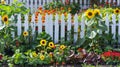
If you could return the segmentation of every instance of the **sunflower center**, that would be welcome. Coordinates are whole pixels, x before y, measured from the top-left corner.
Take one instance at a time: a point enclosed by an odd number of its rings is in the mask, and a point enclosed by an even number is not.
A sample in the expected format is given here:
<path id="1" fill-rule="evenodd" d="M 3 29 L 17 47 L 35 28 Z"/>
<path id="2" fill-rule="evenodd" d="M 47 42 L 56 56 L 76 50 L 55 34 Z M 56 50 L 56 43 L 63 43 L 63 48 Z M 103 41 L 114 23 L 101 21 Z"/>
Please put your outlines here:
<path id="1" fill-rule="evenodd" d="M 119 10 L 116 10 L 116 13 L 119 13 Z"/>
<path id="2" fill-rule="evenodd" d="M 45 44 L 44 40 L 42 43 Z"/>
<path id="3" fill-rule="evenodd" d="M 7 21 L 7 17 L 5 17 L 4 19 L 5 23 Z"/>
<path id="4" fill-rule="evenodd" d="M 52 44 L 49 45 L 52 46 Z"/>
<path id="5" fill-rule="evenodd" d="M 92 16 L 92 12 L 89 12 L 88 15 L 91 16 Z"/>

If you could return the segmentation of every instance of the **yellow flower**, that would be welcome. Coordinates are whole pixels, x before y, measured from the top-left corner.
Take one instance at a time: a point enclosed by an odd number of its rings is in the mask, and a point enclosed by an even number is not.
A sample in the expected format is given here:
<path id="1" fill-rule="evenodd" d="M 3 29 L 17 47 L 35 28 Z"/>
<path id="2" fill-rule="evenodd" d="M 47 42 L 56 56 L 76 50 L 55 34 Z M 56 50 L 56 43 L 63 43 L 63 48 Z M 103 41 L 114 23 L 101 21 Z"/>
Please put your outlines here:
<path id="1" fill-rule="evenodd" d="M 90 19 L 94 17 L 95 16 L 93 10 L 87 10 L 85 13 L 86 16 Z"/>
<path id="2" fill-rule="evenodd" d="M 99 9 L 95 9 L 94 12 L 96 15 L 100 15 L 100 10 Z"/>
<path id="3" fill-rule="evenodd" d="M 51 48 L 55 48 L 55 46 L 53 42 L 49 42 L 48 46 Z"/>
<path id="4" fill-rule="evenodd" d="M 26 31 L 24 31 L 23 34 L 24 37 L 28 36 L 28 32 Z"/>
<path id="5" fill-rule="evenodd" d="M 40 60 L 44 60 L 45 58 L 45 56 L 44 55 L 40 55 Z"/>
<path id="6" fill-rule="evenodd" d="M 119 14 L 120 12 L 120 11 L 117 7 L 114 11 L 114 14 Z"/>
<path id="7" fill-rule="evenodd" d="M 45 46 L 46 46 L 46 39 L 45 41 L 44 39 L 40 41 L 40 45 Z"/>
<path id="8" fill-rule="evenodd" d="M 1 4 L 6 4 L 5 0 L 1 0 Z"/>
<path id="9" fill-rule="evenodd" d="M 32 53 L 33 57 L 37 57 L 38 55 L 37 56 L 36 52 L 34 52 Z"/>
<path id="10" fill-rule="evenodd" d="M 61 45 L 59 48 L 63 50 L 67 47 L 65 45 Z"/>
<path id="11" fill-rule="evenodd" d="M 2 21 L 6 24 L 8 24 L 8 15 L 4 15 L 3 17 L 2 15 Z"/>
<path id="12" fill-rule="evenodd" d="M 53 57 L 53 53 L 51 51 L 49 54 L 50 57 Z"/>

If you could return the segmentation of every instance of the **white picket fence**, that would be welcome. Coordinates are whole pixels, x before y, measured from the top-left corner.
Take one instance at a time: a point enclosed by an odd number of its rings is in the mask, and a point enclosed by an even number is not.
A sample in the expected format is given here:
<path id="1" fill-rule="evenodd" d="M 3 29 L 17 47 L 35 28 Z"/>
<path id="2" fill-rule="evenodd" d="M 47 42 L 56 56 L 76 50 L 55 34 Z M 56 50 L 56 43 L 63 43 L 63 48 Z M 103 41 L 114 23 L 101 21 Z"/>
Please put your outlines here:
<path id="1" fill-rule="evenodd" d="M 50 2 L 55 2 L 60 0 L 18 0 L 18 1 L 26 3 L 25 4 L 25 6 L 31 10 L 31 13 L 35 12 L 39 6 L 42 6 Z M 80 4 L 81 9 L 87 9 L 90 5 L 90 0 L 70 0 L 70 3 L 75 2 Z M 120 0 L 112 0 L 108 0 L 109 3 L 111 3 L 111 1 L 114 3 L 116 2 L 118 6 L 119 4 L 120 6 Z M 14 1 L 12 0 L 6 0 L 7 5 L 8 4 L 10 4 Z M 65 3 L 65 0 L 62 0 L 63 3 Z M 98 0 L 101 2 L 102 2 L 102 0 Z M 107 0 L 104 1 L 106 2 Z"/>
<path id="2" fill-rule="evenodd" d="M 43 16 L 39 15 L 39 19 L 37 24 L 35 21 L 35 17 L 34 13 L 32 16 L 32 20 L 30 23 L 28 20 L 28 15 L 23 16 L 25 17 L 24 23 L 22 23 L 21 17 L 20 13 L 17 18 L 17 23 L 15 24 L 11 24 L 14 25 L 16 28 L 17 26 L 17 34 L 18 36 L 22 35 L 23 30 L 24 31 L 28 31 L 29 29 L 29 25 L 32 29 L 32 35 L 35 35 L 36 27 L 37 25 L 38 29 L 38 33 L 41 33 L 43 30 L 43 26 L 45 26 L 45 32 L 51 35 L 51 36 L 55 43 L 57 43 L 61 38 L 66 37 L 65 34 L 66 36 L 65 32 L 70 31 L 72 29 L 73 29 L 72 27 L 74 26 L 74 31 L 74 32 L 78 32 L 79 25 L 80 27 L 80 33 L 71 34 L 74 36 L 74 42 L 76 42 L 78 38 L 78 35 L 80 35 L 80 38 L 83 38 L 85 34 L 85 28 L 84 19 L 79 22 L 78 20 L 78 16 L 77 13 L 74 17 L 74 22 L 72 22 L 70 18 L 71 18 L 71 16 L 69 13 L 67 22 L 65 22 L 64 18 L 65 18 L 63 14 L 61 18 L 61 22 L 60 24 L 58 19 L 59 17 L 56 13 L 55 20 L 54 22 L 53 19 L 52 15 L 46 15 L 45 18 L 46 18 L 45 23 L 42 23 L 41 18 Z M 110 20 L 108 19 L 108 15 L 106 15 L 106 17 L 105 22 L 108 28 L 109 29 L 104 32 L 109 33 L 110 30 L 113 35 L 114 35 L 113 37 L 115 40 L 117 35 L 116 34 L 120 35 L 120 16 L 119 14 L 119 19 L 117 23 L 116 19 L 116 15 L 113 14 L 112 18 L 112 22 L 114 23 L 110 24 Z M 11 32 L 12 36 L 15 37 L 15 32 Z M 14 19 L 15 17 L 13 16 L 10 18 Z M 0 20 L 0 26 L 2 23 Z M 67 37 L 67 40 L 69 40 L 69 37 Z M 119 38 L 119 44 L 120 42 L 120 36 Z M 67 30 L 65 30 L 66 28 L 67 25 Z M 24 30 L 21 28 L 24 27 Z M 118 31 L 115 30 L 118 29 Z M 110 28 L 111 25 L 111 30 Z M 1 17 L 0 19 L 1 20 Z"/>

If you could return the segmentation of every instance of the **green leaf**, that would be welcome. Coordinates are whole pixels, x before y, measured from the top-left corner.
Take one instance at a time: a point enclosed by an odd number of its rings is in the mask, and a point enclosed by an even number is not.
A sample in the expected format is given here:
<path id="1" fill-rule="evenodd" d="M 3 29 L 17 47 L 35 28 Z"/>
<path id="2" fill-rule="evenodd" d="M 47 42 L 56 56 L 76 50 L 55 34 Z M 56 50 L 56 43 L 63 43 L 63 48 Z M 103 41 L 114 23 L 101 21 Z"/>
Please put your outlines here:
<path id="1" fill-rule="evenodd" d="M 98 34 L 94 31 L 92 31 L 92 33 L 91 31 L 89 35 L 88 33 L 88 37 L 91 39 L 96 38 L 94 37 Z"/>

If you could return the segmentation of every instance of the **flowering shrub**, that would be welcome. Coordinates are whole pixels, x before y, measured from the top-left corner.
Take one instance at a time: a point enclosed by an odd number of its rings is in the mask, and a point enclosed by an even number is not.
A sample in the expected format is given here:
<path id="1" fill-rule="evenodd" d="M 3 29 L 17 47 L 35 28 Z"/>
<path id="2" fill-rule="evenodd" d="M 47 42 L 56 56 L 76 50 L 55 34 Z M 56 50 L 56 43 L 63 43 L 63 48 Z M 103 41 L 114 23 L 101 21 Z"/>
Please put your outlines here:
<path id="1" fill-rule="evenodd" d="M 103 52 L 102 57 L 106 63 L 107 64 L 119 64 L 120 62 L 120 52 L 116 51 L 105 51 L 107 52 Z M 114 62 L 113 63 L 113 61 L 114 61 Z"/>
<path id="2" fill-rule="evenodd" d="M 10 5 L 5 4 L 5 1 L 3 0 L 2 1 L 0 5 L 0 10 L 1 10 L 0 14 L 2 17 L 2 25 L 0 25 L 1 26 L 0 29 L 0 38 L 1 36 L 0 41 L 0 52 L 4 53 L 3 52 L 5 48 L 5 54 L 9 55 L 9 53 L 12 53 L 10 55 L 12 55 L 13 51 L 11 48 L 12 48 L 12 45 L 14 41 L 14 39 L 13 39 L 11 34 L 10 33 L 11 31 L 15 31 L 15 27 L 10 24 L 15 23 L 15 20 L 12 19 L 11 16 L 17 14 L 17 13 L 21 14 L 25 14 L 29 11 L 24 7 L 23 3 L 21 3 L 16 0 L 14 0 L 14 2 Z"/>

